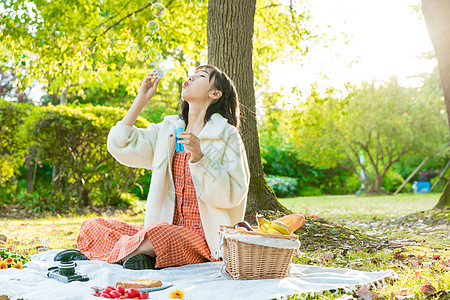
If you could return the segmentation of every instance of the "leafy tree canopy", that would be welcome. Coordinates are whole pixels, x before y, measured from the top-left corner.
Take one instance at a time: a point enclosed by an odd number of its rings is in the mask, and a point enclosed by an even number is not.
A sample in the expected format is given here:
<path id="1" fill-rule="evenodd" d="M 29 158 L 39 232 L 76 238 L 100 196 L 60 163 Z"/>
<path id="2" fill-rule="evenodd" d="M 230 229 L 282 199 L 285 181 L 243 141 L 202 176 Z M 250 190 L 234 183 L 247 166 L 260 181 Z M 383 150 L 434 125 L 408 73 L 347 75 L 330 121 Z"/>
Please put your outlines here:
<path id="1" fill-rule="evenodd" d="M 86 95 L 87 89 L 113 94 L 119 91 L 128 95 L 136 96 L 141 80 L 151 68 L 152 59 L 141 60 L 129 47 L 135 43 L 144 54 L 151 48 L 160 51 L 165 61 L 171 61 L 174 67 L 170 76 L 166 76 L 162 82 L 164 90 L 159 97 L 159 101 L 165 101 L 169 98 L 178 100 L 182 82 L 191 66 L 207 61 L 206 25 L 207 15 L 207 2 L 199 6 L 198 1 L 160 0 L 166 8 L 166 13 L 161 17 L 153 17 L 152 12 L 152 4 L 157 1 L 102 0 L 98 1 L 80 0 L 48 1 L 41 0 L 29 1 L 20 0 L 14 1 L 8 0 L 0 4 L 0 8 L 3 12 L 0 22 L 0 69 L 4 70 L 13 69 L 17 75 L 16 85 L 22 90 L 36 82 L 44 84 L 50 94 L 62 95 L 63 98 L 72 95 Z M 297 11 L 291 0 L 290 5 L 284 5 L 278 0 L 258 0 L 255 20 L 254 67 L 257 86 L 268 84 L 267 64 L 288 53 L 292 55 L 302 55 L 307 52 L 306 42 L 313 38 L 308 23 L 308 11 Z M 153 33 L 147 26 L 150 21 L 157 21 L 160 29 Z M 146 45 L 145 36 L 150 36 L 154 42 Z"/>
<path id="2" fill-rule="evenodd" d="M 365 184 L 367 189 L 376 192 L 380 191 L 383 180 L 389 168 L 406 154 L 423 157 L 444 155 L 448 147 L 447 121 L 444 112 L 444 104 L 439 95 L 427 80 L 422 89 L 406 88 L 399 85 L 397 79 L 393 78 L 385 84 L 378 87 L 373 84 L 365 83 L 360 87 L 352 87 L 347 97 L 343 99 L 334 98 L 331 91 L 324 97 L 313 91 L 307 102 L 301 105 L 300 110 L 293 112 L 293 124 L 295 141 L 301 149 L 300 157 L 316 166 L 328 168 L 341 165 L 353 170 Z M 365 164 L 360 163 L 360 151 L 365 155 Z M 366 175 L 365 179 L 360 176 L 360 167 L 364 170 Z"/>

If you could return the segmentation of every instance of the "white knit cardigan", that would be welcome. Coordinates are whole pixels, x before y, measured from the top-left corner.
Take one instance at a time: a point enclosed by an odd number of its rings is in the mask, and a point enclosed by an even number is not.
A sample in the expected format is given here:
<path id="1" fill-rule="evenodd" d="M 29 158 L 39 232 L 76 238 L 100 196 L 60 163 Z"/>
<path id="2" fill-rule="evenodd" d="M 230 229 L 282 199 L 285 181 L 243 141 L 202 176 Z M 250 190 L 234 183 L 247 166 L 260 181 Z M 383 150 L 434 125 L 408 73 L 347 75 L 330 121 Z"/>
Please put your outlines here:
<path id="1" fill-rule="evenodd" d="M 218 233 L 219 225 L 232 225 L 244 219 L 250 176 L 245 149 L 240 135 L 237 129 L 228 123 L 226 119 L 216 112 L 207 123 L 199 135 L 200 143 L 203 156 L 197 163 L 188 162 L 197 196 L 200 215 L 204 229 L 207 243 L 211 251 L 211 258 L 217 259 L 219 255 L 218 249 L 219 239 Z M 175 190 L 171 168 L 175 147 L 174 127 L 185 127 L 185 122 L 177 115 L 165 116 L 163 122 L 156 124 L 152 123 L 145 129 L 124 125 L 120 120 L 110 131 L 107 142 L 107 148 L 114 158 L 124 165 L 139 168 L 152 169 L 152 177 L 146 206 L 145 221 L 145 226 L 160 222 L 166 222 L 172 225 L 175 202 Z"/>

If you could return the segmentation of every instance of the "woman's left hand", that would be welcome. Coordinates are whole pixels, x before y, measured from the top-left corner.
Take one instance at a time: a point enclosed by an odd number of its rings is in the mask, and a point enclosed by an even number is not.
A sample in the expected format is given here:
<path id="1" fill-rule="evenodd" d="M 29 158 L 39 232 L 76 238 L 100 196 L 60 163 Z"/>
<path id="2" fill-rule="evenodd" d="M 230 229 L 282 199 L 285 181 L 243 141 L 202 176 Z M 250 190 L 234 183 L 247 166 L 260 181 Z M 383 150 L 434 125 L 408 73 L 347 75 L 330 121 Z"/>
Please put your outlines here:
<path id="1" fill-rule="evenodd" d="M 194 134 L 189 132 L 183 131 L 178 134 L 178 138 L 179 138 L 183 139 L 177 142 L 183 144 L 185 148 L 185 151 L 191 153 L 191 162 L 194 163 L 200 160 L 203 156 L 203 154 L 200 147 L 200 139 Z"/>

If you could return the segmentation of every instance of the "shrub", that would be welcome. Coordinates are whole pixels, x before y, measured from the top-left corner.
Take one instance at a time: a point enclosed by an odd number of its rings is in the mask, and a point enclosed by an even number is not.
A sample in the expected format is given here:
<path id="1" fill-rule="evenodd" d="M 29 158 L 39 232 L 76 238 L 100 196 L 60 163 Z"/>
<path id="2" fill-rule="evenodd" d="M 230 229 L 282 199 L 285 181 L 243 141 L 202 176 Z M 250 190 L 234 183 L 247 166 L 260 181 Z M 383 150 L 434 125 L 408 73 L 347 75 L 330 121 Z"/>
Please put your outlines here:
<path id="1" fill-rule="evenodd" d="M 391 192 L 395 192 L 398 187 L 404 182 L 404 179 L 399 173 L 392 170 L 388 170 L 384 178 L 382 187 L 387 191 Z"/>
<path id="2" fill-rule="evenodd" d="M 281 197 L 292 196 L 296 195 L 298 190 L 298 180 L 295 178 L 288 177 L 284 176 L 270 175 L 266 175 L 265 177 L 269 185 L 275 193 L 277 197 Z"/>
<path id="3" fill-rule="evenodd" d="M 24 121 L 30 110 L 30 106 L 23 104 L 17 104 L 10 102 L 0 100 L 0 179 L 0 185 L 3 184 L 15 174 L 20 166 L 24 164 L 24 156 L 27 150 L 27 140 L 24 135 Z"/>
<path id="4" fill-rule="evenodd" d="M 322 193 L 321 189 L 313 186 L 305 186 L 300 189 L 299 194 L 301 196 L 318 196 L 322 195 Z"/>
<path id="5" fill-rule="evenodd" d="M 122 119 L 126 112 L 119 108 L 95 106 L 83 106 L 85 107 L 65 106 L 52 106 L 36 108 L 36 114 L 30 122 L 30 136 L 41 154 L 41 159 L 53 167 L 54 175 L 51 184 L 52 194 L 42 200 L 45 207 L 49 207 L 51 203 L 59 208 L 68 208 L 74 205 L 87 206 L 92 204 L 122 206 L 130 203 L 127 198 L 122 196 L 134 183 L 138 177 L 145 174 L 144 170 L 126 167 L 118 163 L 108 152 L 106 146 L 107 135 L 111 127 L 118 121 Z M 140 117 L 135 126 L 146 127 L 148 123 Z"/>

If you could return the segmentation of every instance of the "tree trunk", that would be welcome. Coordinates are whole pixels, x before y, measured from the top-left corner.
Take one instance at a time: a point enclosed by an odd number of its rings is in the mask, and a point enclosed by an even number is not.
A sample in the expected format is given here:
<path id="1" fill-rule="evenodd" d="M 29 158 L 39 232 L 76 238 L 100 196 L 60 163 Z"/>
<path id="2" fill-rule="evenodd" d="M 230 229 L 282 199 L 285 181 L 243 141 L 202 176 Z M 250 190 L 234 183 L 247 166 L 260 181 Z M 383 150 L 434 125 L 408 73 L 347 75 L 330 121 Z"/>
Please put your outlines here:
<path id="1" fill-rule="evenodd" d="M 435 50 L 438 62 L 441 85 L 443 92 L 449 124 L 449 134 L 450 132 L 450 50 L 450 0 L 422 0 L 422 11 L 424 16 L 429 34 Z M 450 209 L 450 199 L 449 184 L 447 184 L 441 197 L 435 208 L 445 208 Z"/>
<path id="2" fill-rule="evenodd" d="M 34 169 L 33 156 L 33 152 L 34 151 L 30 150 L 30 153 L 26 155 L 25 156 L 26 160 L 27 176 L 27 193 L 33 193 L 34 189 Z"/>
<path id="3" fill-rule="evenodd" d="M 209 0 L 208 5 L 207 40 L 208 46 L 208 62 L 225 72 L 235 83 L 241 106 L 241 125 L 240 129 L 244 145 L 246 149 L 251 177 L 247 203 L 246 218 L 258 211 L 269 210 L 279 210 L 283 212 L 289 211 L 279 203 L 274 193 L 268 185 L 262 167 L 256 117 L 256 107 L 252 59 L 254 23 L 256 0 Z"/>
<path id="4" fill-rule="evenodd" d="M 450 209 L 450 205 L 449 201 L 450 197 L 450 184 L 448 183 L 447 183 L 441 196 L 436 206 L 434 207 L 437 209 Z"/>
<path id="5" fill-rule="evenodd" d="M 79 191 L 79 192 L 81 199 L 81 203 L 80 207 L 87 207 L 91 205 L 92 203 L 91 199 L 89 196 L 89 190 L 87 189 L 86 188 L 84 184 L 80 184 Z"/>

